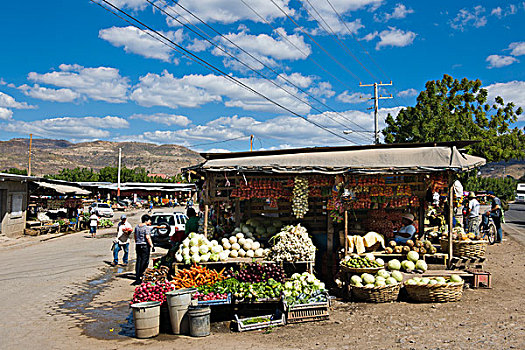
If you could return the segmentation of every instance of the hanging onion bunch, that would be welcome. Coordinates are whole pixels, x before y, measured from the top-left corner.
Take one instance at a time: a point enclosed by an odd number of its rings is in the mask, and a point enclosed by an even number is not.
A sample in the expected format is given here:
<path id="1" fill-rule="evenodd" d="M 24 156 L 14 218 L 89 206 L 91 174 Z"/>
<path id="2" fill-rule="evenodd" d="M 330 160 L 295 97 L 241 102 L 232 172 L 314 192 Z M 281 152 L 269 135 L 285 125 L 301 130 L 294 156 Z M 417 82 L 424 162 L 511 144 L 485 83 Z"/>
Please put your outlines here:
<path id="1" fill-rule="evenodd" d="M 308 196 L 309 192 L 308 185 L 308 179 L 305 177 L 296 176 L 294 180 L 293 196 L 292 203 L 292 210 L 296 218 L 304 218 L 304 216 L 308 211 Z"/>
<path id="2" fill-rule="evenodd" d="M 268 255 L 269 260 L 278 262 L 285 261 L 289 262 L 310 261 L 315 261 L 315 253 L 316 249 L 306 229 L 299 224 L 295 226 L 285 226 L 279 233 L 272 237 L 269 241 L 272 245 Z"/>

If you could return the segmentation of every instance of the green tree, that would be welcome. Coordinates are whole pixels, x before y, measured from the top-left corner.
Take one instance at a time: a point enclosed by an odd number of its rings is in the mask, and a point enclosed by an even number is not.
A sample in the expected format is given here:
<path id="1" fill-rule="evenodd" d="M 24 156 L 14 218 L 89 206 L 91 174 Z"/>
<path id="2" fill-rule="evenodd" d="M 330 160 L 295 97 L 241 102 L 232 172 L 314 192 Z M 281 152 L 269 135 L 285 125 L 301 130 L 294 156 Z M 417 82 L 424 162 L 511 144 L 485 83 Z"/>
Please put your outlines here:
<path id="1" fill-rule="evenodd" d="M 516 122 L 518 117 L 522 112 L 522 107 L 516 108 L 512 102 L 505 104 L 502 98 L 498 96 L 492 104 L 487 101 L 488 91 L 482 88 L 482 82 L 478 80 L 469 80 L 465 78 L 460 81 L 448 75 L 444 75 L 442 80 L 426 82 L 426 89 L 419 94 L 416 106 L 403 108 L 395 118 L 389 114 L 386 119 L 387 127 L 382 131 L 386 143 L 425 142 L 436 142 L 466 140 L 476 140 L 480 142 L 467 147 L 468 153 L 486 158 L 488 162 L 521 158 L 525 157 L 525 136 L 524 131 L 516 127 L 511 129 L 511 124 Z"/>
<path id="2" fill-rule="evenodd" d="M 28 174 L 26 169 L 25 169 L 10 168 L 3 171 L 2 172 L 7 174 L 22 175 L 26 175 Z"/>

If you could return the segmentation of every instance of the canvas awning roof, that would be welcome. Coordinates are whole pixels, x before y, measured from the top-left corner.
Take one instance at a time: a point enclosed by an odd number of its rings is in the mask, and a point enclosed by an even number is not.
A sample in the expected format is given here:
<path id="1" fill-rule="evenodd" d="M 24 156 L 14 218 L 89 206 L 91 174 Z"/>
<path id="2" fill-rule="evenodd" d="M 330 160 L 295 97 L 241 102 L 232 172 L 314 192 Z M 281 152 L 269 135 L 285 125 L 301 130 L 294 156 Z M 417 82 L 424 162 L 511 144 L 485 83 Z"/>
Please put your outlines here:
<path id="1" fill-rule="evenodd" d="M 66 194 L 87 195 L 91 193 L 90 191 L 77 187 L 68 185 L 52 183 L 35 181 L 34 183 L 41 187 L 52 189 L 56 191 L 57 193 Z"/>
<path id="2" fill-rule="evenodd" d="M 246 172 L 289 173 L 312 173 L 339 174 L 348 172 L 369 173 L 395 173 L 399 172 L 418 173 L 450 170 L 455 171 L 465 171 L 482 165 L 486 162 L 484 158 L 463 154 L 453 143 L 448 144 L 424 145 L 412 145 L 408 147 L 381 145 L 383 147 L 363 147 L 331 148 L 294 150 L 284 150 L 274 153 L 257 152 L 240 154 L 208 156 L 208 160 L 192 169 L 208 172 L 237 171 Z"/>

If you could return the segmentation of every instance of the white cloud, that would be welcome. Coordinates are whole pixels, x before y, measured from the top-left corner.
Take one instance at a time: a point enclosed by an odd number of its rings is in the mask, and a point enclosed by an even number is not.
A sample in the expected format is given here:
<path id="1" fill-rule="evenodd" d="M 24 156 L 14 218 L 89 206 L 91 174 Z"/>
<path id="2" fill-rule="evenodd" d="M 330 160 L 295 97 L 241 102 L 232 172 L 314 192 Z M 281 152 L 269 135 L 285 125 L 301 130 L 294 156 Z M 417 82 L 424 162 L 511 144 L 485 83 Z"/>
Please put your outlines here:
<path id="1" fill-rule="evenodd" d="M 158 59 L 169 63 L 174 52 L 169 46 L 165 45 L 138 28 L 131 26 L 126 27 L 115 27 L 99 30 L 99 37 L 107 41 L 117 47 L 124 47 L 125 52 L 138 54 L 144 57 Z M 183 29 L 179 29 L 176 31 L 160 32 L 166 37 L 176 43 L 182 42 L 183 38 Z M 155 36 L 157 36 L 149 30 L 147 32 Z"/>
<path id="2" fill-rule="evenodd" d="M 305 76 L 299 73 L 293 72 L 295 73 L 290 74 L 290 75 L 283 73 L 278 77 L 279 81 L 284 82 L 287 80 L 300 87 L 304 89 L 305 88 L 309 87 L 313 82 L 314 78 L 311 76 Z M 284 79 L 282 78 L 286 78 L 286 80 Z"/>
<path id="3" fill-rule="evenodd" d="M 391 19 L 401 19 L 406 18 L 407 15 L 410 14 L 414 13 L 414 10 L 410 8 L 407 8 L 404 4 L 398 3 L 395 7 L 392 13 L 385 13 L 385 14 L 381 16 L 379 15 L 375 15 L 374 18 L 377 21 L 387 22 Z"/>
<path id="4" fill-rule="evenodd" d="M 210 43 L 204 40 L 194 39 L 193 39 L 192 43 L 188 45 L 187 46 L 186 48 L 191 51 L 194 52 L 201 52 L 207 50 L 211 45 Z"/>
<path id="5" fill-rule="evenodd" d="M 370 94 L 354 93 L 349 93 L 346 89 L 344 92 L 338 95 L 336 99 L 344 103 L 349 103 L 354 104 L 367 102 L 371 97 L 371 95 Z"/>
<path id="6" fill-rule="evenodd" d="M 30 105 L 25 102 L 19 102 L 17 101 L 11 96 L 2 92 L 0 92 L 0 107 L 14 108 L 17 109 L 33 109 L 37 107 Z"/>
<path id="7" fill-rule="evenodd" d="M 115 6 L 121 8 L 128 8 L 134 10 L 143 10 L 148 4 L 149 3 L 145 0 L 111 0 L 111 3 Z"/>
<path id="8" fill-rule="evenodd" d="M 417 34 L 411 31 L 404 31 L 400 29 L 393 27 L 388 27 L 390 28 L 379 33 L 380 41 L 376 45 L 376 51 L 384 47 L 390 46 L 395 47 L 404 47 L 412 44 Z"/>
<path id="9" fill-rule="evenodd" d="M 188 75 L 178 78 L 165 71 L 160 75 L 150 73 L 140 78 L 140 82 L 135 86 L 130 98 L 141 105 L 149 107 L 154 106 L 163 106 L 172 108 L 183 107 L 195 107 L 212 102 L 224 102 L 225 107 L 237 107 L 247 110 L 270 111 L 278 111 L 282 113 L 282 109 L 251 92 L 224 78 L 213 74 L 203 75 L 196 74 Z M 235 78 L 241 82 L 280 104 L 298 113 L 309 113 L 310 107 L 297 100 L 265 79 L 249 78 Z M 298 93 L 297 89 L 288 85 L 285 89 L 303 99 L 305 95 Z"/>
<path id="10" fill-rule="evenodd" d="M 505 103 L 513 102 L 517 106 L 519 106 L 525 109 L 525 81 L 515 81 L 517 80 L 504 83 L 495 83 L 485 87 L 488 92 L 488 98 L 489 102 L 493 103 L 496 96 L 501 96 Z M 520 117 L 520 120 L 525 120 L 525 116 L 523 113 Z"/>
<path id="11" fill-rule="evenodd" d="M 509 53 L 514 56 L 518 56 L 525 55 L 525 42 L 514 42 L 509 45 L 508 49 L 511 50 L 513 50 Z"/>
<path id="12" fill-rule="evenodd" d="M 410 88 L 409 89 L 401 91 L 398 94 L 399 97 L 408 97 L 417 96 L 419 93 L 416 89 Z"/>
<path id="13" fill-rule="evenodd" d="M 260 18 L 246 6 L 240 2 L 228 0 L 201 0 L 197 1 L 191 0 L 181 0 L 177 2 L 205 22 L 216 22 L 228 24 L 243 20 L 250 20 L 256 22 L 261 22 Z M 276 18 L 281 18 L 286 16 L 274 5 L 270 1 L 264 0 L 251 0 L 246 2 L 266 20 L 271 21 Z M 274 0 L 287 14 L 293 15 L 294 11 L 288 6 L 289 0 Z M 182 9 L 173 4 L 176 11 L 180 13 L 186 18 L 191 21 L 196 21 Z M 172 26 L 180 26 L 180 24 L 171 18 L 167 17 L 167 23 Z M 175 17 L 176 13 L 169 13 Z"/>
<path id="14" fill-rule="evenodd" d="M 452 28 L 463 31 L 467 26 L 471 25 L 477 28 L 485 26 L 487 24 L 487 20 L 483 13 L 485 12 L 485 8 L 481 5 L 477 5 L 472 10 L 462 9 L 460 10 L 454 19 L 452 19 L 449 23 Z"/>
<path id="15" fill-rule="evenodd" d="M 370 41 L 377 37 L 379 35 L 378 31 L 374 31 L 374 32 L 369 33 L 362 38 L 361 39 L 361 40 Z"/>
<path id="16" fill-rule="evenodd" d="M 31 122 L 21 121 L 15 121 L 9 122 L 3 126 L 4 130 L 8 132 L 25 133 L 31 133 L 38 136 L 56 138 L 68 138 L 80 140 L 106 138 L 110 136 L 110 132 L 105 129 L 121 129 L 129 127 L 129 123 L 123 118 L 110 116 L 104 117 L 64 117 L 30 121 Z"/>
<path id="17" fill-rule="evenodd" d="M 489 64 L 488 68 L 498 68 L 506 66 L 513 64 L 511 63 L 520 62 L 515 58 L 510 56 L 492 55 L 491 55 L 486 58 L 486 62 L 490 63 Z"/>
<path id="18" fill-rule="evenodd" d="M 66 88 L 60 89 L 54 89 L 50 88 L 42 87 L 37 84 L 30 86 L 26 84 L 21 85 L 17 88 L 22 91 L 25 95 L 42 100 L 48 101 L 59 102 L 71 102 L 77 100 L 81 95 L 76 92 Z"/>
<path id="19" fill-rule="evenodd" d="M 189 118 L 185 116 L 179 115 L 170 114 L 162 113 L 157 113 L 149 115 L 145 114 L 135 114 L 130 117 L 130 119 L 141 119 L 146 121 L 160 124 L 164 124 L 170 126 L 174 125 L 181 126 L 186 126 L 192 123 Z"/>
<path id="20" fill-rule="evenodd" d="M 126 101 L 129 87 L 129 78 L 120 76 L 118 69 L 107 67 L 88 68 L 78 65 L 74 65 L 60 64 L 59 70 L 43 74 L 32 72 L 28 73 L 28 79 L 37 83 L 57 86 L 70 89 L 82 95 L 81 97 L 113 103 L 122 103 Z"/>
<path id="21" fill-rule="evenodd" d="M 320 82 L 318 85 L 309 89 L 308 92 L 312 95 L 316 97 L 324 97 L 329 98 L 335 95 L 335 91 L 332 90 L 332 85 L 328 82 Z"/>
<path id="22" fill-rule="evenodd" d="M 507 16 L 516 14 L 518 9 L 517 5 L 511 4 L 504 9 L 502 9 L 502 8 L 498 6 L 498 7 L 492 9 L 491 14 L 501 19 L 502 18 Z"/>
<path id="23" fill-rule="evenodd" d="M 8 120 L 12 119 L 13 112 L 9 109 L 2 107 L 0 107 L 0 120 Z"/>

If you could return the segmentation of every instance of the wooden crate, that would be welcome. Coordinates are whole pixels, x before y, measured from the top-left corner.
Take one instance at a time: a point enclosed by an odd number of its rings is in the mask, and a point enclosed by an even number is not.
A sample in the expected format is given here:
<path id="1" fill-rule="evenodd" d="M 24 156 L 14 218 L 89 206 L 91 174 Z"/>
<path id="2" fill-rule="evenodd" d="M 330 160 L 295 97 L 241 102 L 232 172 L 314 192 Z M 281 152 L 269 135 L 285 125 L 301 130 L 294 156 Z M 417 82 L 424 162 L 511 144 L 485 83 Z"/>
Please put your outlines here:
<path id="1" fill-rule="evenodd" d="M 305 322 L 320 321 L 329 319 L 329 302 L 328 301 L 324 302 L 305 304 L 300 304 L 288 307 L 286 321 L 288 323 L 300 323 Z"/>
<path id="2" fill-rule="evenodd" d="M 486 289 L 492 288 L 492 280 L 490 272 L 488 272 L 478 269 L 470 269 L 466 271 L 472 274 L 472 275 L 470 283 L 471 288 L 488 288 Z"/>

